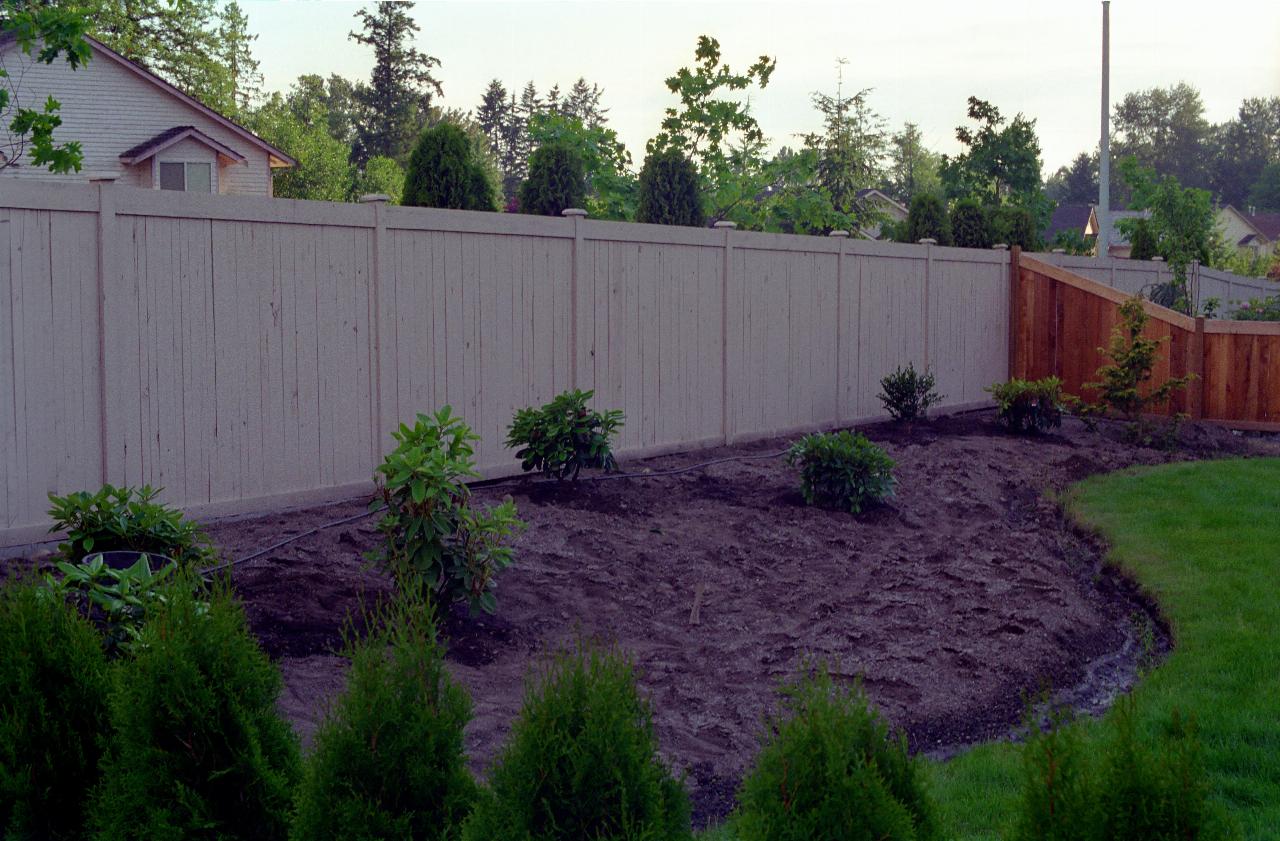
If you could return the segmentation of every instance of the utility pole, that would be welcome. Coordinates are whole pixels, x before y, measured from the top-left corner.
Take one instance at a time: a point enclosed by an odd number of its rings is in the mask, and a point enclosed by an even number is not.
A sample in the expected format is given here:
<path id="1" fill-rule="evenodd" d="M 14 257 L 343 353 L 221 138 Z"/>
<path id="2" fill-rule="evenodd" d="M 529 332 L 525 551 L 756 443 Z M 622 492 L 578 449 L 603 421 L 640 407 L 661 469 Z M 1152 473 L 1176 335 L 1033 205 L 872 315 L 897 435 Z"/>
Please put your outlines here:
<path id="1" fill-rule="evenodd" d="M 1098 224 L 1097 249 L 1098 256 L 1103 257 L 1108 256 L 1109 251 L 1110 219 L 1110 163 L 1109 140 L 1109 12 L 1110 0 L 1102 0 L 1103 19 L 1102 38 L 1101 126 L 1099 170 L 1099 199 L 1097 211 Z"/>

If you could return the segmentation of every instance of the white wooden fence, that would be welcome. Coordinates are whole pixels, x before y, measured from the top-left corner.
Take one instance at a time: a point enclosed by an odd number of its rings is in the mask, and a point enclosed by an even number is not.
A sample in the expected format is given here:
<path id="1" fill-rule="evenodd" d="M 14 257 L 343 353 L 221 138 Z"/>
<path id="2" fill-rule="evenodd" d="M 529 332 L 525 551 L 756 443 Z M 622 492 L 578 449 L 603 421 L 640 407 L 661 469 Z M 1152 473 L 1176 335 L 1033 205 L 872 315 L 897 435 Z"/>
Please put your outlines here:
<path id="1" fill-rule="evenodd" d="M 163 486 L 163 498 L 203 517 L 321 501 L 365 492 L 396 423 L 449 402 L 481 435 L 477 458 L 488 476 L 518 469 L 502 442 L 514 408 L 544 402 L 566 387 L 595 388 L 595 405 L 626 411 L 619 452 L 633 456 L 841 425 L 879 415 L 878 378 L 908 360 L 933 370 L 950 409 L 985 403 L 984 387 L 1008 375 L 1009 254 L 949 248 L 512 215 L 172 193 L 119 187 L 6 182 L 0 183 L 0 546 L 39 539 L 47 526 L 47 493 L 95 488 L 104 482 Z"/>
<path id="2" fill-rule="evenodd" d="M 1143 261 L 1110 257 L 1099 258 L 1052 253 L 1029 255 L 1130 294 L 1146 293 L 1151 287 L 1172 280 L 1172 271 L 1167 264 L 1157 261 Z M 1192 265 L 1188 273 L 1189 292 L 1196 312 L 1200 312 L 1210 299 L 1218 299 L 1218 317 L 1227 317 L 1251 299 L 1269 297 L 1280 293 L 1280 285 L 1263 278 L 1246 278 L 1224 271 L 1201 266 L 1197 263 Z"/>

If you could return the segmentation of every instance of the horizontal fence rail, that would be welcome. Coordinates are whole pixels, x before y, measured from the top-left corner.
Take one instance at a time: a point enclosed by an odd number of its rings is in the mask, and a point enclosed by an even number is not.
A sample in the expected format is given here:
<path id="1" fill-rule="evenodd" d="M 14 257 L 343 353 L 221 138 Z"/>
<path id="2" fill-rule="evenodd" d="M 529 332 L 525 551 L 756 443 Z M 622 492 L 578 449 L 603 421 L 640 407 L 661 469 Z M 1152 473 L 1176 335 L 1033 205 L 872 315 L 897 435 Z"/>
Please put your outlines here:
<path id="1" fill-rule="evenodd" d="M 1169 400 L 1165 412 L 1185 412 L 1194 419 L 1226 424 L 1235 428 L 1280 431 L 1280 323 L 1221 320 L 1194 318 L 1145 301 L 1144 305 L 1150 319 L 1142 335 L 1162 342 L 1152 374 L 1153 383 L 1194 373 L 1196 379 Z M 1019 282 L 1013 292 L 1014 343 L 1011 368 L 1015 376 L 1032 379 L 1055 375 L 1062 379 L 1065 393 L 1094 398 L 1083 385 L 1097 379 L 1096 370 L 1105 360 L 1100 349 L 1108 345 L 1113 330 L 1120 324 L 1119 306 L 1129 297 L 1119 290 L 1025 255 L 1019 261 Z"/>
<path id="2" fill-rule="evenodd" d="M 0 546 L 40 539 L 47 527 L 47 495 L 112 483 L 162 485 L 165 500 L 203 517 L 319 502 L 366 491 L 396 424 L 449 402 L 483 437 L 476 456 L 486 476 L 510 474 L 519 466 L 502 444 L 514 409 L 543 403 L 566 388 L 596 389 L 595 405 L 625 411 L 619 453 L 635 456 L 844 425 L 879 416 L 879 378 L 908 361 L 935 373 L 946 410 L 987 404 L 984 387 L 1009 375 L 1009 252 L 472 212 L 174 193 L 121 187 L 20 183 L 0 182 Z"/>

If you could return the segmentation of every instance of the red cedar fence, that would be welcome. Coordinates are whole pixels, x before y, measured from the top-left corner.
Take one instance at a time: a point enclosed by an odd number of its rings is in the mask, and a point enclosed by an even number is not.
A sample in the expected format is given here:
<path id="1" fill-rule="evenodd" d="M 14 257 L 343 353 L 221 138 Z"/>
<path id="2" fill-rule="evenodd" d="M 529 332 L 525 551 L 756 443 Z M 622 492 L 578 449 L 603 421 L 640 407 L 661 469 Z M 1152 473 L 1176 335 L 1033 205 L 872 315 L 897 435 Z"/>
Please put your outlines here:
<path id="1" fill-rule="evenodd" d="M 1149 302 L 1143 302 L 1150 319 L 1143 335 L 1163 340 L 1152 378 L 1156 382 L 1193 373 L 1196 379 L 1167 402 L 1166 413 L 1186 412 L 1191 418 L 1241 429 L 1280 431 L 1280 323 L 1219 320 L 1191 317 Z M 1096 379 L 1095 373 L 1104 360 L 1099 350 L 1107 345 L 1114 328 L 1120 323 L 1119 308 L 1129 297 L 1117 290 L 1016 252 L 1011 260 L 1010 357 L 1011 376 L 1027 379 L 1058 376 L 1066 393 L 1084 396 L 1082 384 Z"/>

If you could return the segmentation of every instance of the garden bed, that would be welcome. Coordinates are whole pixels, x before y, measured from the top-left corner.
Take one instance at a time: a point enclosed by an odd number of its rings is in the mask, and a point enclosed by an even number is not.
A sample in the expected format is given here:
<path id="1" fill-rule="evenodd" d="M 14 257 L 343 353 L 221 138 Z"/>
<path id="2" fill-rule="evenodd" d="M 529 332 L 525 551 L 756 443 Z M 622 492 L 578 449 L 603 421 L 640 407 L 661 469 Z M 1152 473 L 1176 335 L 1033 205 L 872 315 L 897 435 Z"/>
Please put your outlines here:
<path id="1" fill-rule="evenodd" d="M 794 474 L 781 459 L 732 461 L 676 476 L 591 482 L 565 489 L 527 479 L 477 489 L 482 503 L 512 495 L 530 528 L 517 541 L 517 564 L 500 579 L 497 615 L 470 621 L 461 610 L 447 618 L 451 670 L 471 691 L 476 715 L 467 732 L 467 750 L 479 769 L 494 757 L 520 704 L 525 675 L 548 650 L 583 633 L 614 641 L 636 658 L 642 687 L 653 701 L 659 744 L 678 771 L 687 771 L 699 823 L 729 810 L 738 777 L 754 756 L 763 716 L 775 704 L 777 683 L 795 674 L 807 655 L 823 659 L 840 675 L 862 676 L 870 698 L 908 734 L 913 748 L 939 754 L 1008 732 L 1021 713 L 1024 696 L 1047 684 L 1084 708 L 1101 708 L 1132 678 L 1137 660 L 1162 638 L 1157 616 L 1126 580 L 1102 567 L 1097 545 L 1070 529 L 1045 493 L 1091 474 L 1142 463 L 1233 454 L 1280 454 L 1277 441 L 1205 427 L 1185 430 L 1186 447 L 1175 453 L 1137 448 L 1088 432 L 1069 419 L 1062 434 L 1025 439 L 1001 432 L 988 412 L 904 428 L 877 426 L 863 430 L 897 461 L 898 494 L 889 503 L 857 517 L 805 507 Z M 284 670 L 286 688 L 281 704 L 306 738 L 320 717 L 325 698 L 342 687 L 342 660 L 333 654 L 344 617 L 391 587 L 361 556 L 378 543 L 373 517 L 309 536 L 235 569 L 234 580 L 255 630 Z M 226 555 L 234 558 L 322 523 L 361 513 L 363 501 L 217 524 L 209 530 Z M 786 447 L 782 439 L 623 464 L 624 471 L 666 470 L 726 456 L 766 454 Z"/>

